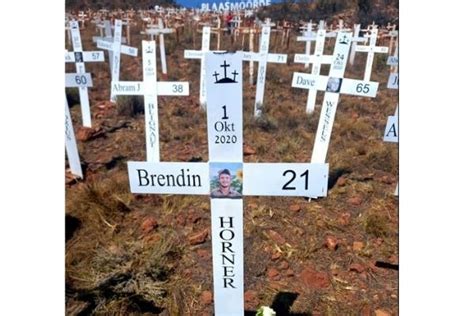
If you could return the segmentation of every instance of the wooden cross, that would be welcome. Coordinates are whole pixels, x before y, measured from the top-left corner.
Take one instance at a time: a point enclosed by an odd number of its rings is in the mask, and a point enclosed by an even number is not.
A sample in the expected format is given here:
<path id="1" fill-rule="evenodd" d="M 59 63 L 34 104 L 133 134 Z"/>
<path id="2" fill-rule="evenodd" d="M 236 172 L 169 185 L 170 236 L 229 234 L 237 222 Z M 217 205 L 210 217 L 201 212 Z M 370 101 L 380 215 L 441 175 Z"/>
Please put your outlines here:
<path id="1" fill-rule="evenodd" d="M 270 38 L 271 30 L 269 25 L 263 25 L 260 42 L 260 48 L 259 53 L 245 52 L 244 51 L 243 60 L 248 61 L 255 61 L 259 62 L 257 83 L 256 92 L 256 96 L 254 108 L 254 117 L 260 117 L 263 109 L 264 90 L 265 86 L 267 62 L 280 63 L 286 63 L 287 58 L 287 54 L 270 54 L 269 51 L 270 42 Z"/>
<path id="2" fill-rule="evenodd" d="M 155 41 L 142 41 L 143 67 L 143 81 L 111 81 L 111 91 L 113 95 L 144 95 L 145 112 L 146 134 L 146 145 L 147 161 L 160 162 L 159 139 L 158 110 L 158 105 L 157 96 L 185 96 L 189 95 L 189 82 L 156 81 L 156 45 Z"/>
<path id="3" fill-rule="evenodd" d="M 122 25 L 121 20 L 117 19 L 115 21 L 115 28 L 113 41 L 112 43 L 107 41 L 101 40 L 97 40 L 97 45 L 99 48 L 108 50 L 113 52 L 112 57 L 113 59 L 108 61 L 111 63 L 112 72 L 111 81 L 119 81 L 120 67 L 120 58 L 121 54 L 124 54 L 136 57 L 139 51 L 135 48 L 124 45 L 121 45 L 122 34 Z M 116 99 L 111 89 L 111 95 L 110 100 L 114 103 Z"/>
<path id="4" fill-rule="evenodd" d="M 364 81 L 370 81 L 374 56 L 375 53 L 388 53 L 388 47 L 376 46 L 377 36 L 378 31 L 375 27 L 371 29 L 369 39 L 369 45 L 363 46 L 357 44 L 356 52 L 364 52 L 368 53 L 364 75 Z"/>
<path id="5" fill-rule="evenodd" d="M 128 173 L 132 193 L 159 194 L 183 194 L 210 195 L 211 213 L 214 301 L 214 314 L 218 316 L 235 315 L 244 315 L 244 305 L 243 196 L 311 196 L 316 197 L 327 196 L 328 165 L 324 163 L 320 164 L 304 163 L 243 163 L 242 82 L 242 52 L 216 54 L 208 52 L 205 59 L 206 67 L 206 81 L 208 93 L 207 119 L 209 151 L 209 161 L 192 163 L 184 162 L 128 162 Z M 226 76 L 221 69 L 224 64 L 230 67 Z M 231 78 L 227 75 L 236 72 L 235 76 Z M 216 78 L 212 77 L 215 72 L 220 75 Z"/>
<path id="6" fill-rule="evenodd" d="M 73 48 L 73 52 L 66 52 L 65 59 L 66 62 L 74 62 L 76 66 L 76 75 L 80 75 L 86 73 L 85 62 L 104 62 L 104 55 L 102 51 L 83 51 L 82 46 L 78 22 L 76 21 L 70 21 L 70 27 L 71 31 Z M 88 127 L 92 126 L 91 120 L 88 90 L 86 86 L 80 86 L 79 89 L 80 102 L 81 106 L 82 120 L 84 126 Z"/>

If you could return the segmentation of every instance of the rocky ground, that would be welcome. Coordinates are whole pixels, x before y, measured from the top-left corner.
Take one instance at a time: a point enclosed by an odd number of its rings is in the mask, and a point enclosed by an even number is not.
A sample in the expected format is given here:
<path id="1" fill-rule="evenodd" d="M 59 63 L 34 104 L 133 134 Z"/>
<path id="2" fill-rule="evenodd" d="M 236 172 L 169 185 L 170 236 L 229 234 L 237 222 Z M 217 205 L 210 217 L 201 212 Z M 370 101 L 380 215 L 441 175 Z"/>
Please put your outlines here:
<path id="1" fill-rule="evenodd" d="M 326 198 L 309 201 L 302 198 L 270 197 L 244 197 L 245 307 L 250 316 L 261 305 L 273 306 L 279 315 L 398 315 L 398 198 L 393 196 L 398 176 L 398 145 L 382 141 L 387 116 L 393 115 L 398 102 L 398 91 L 385 89 L 389 73 L 385 56 L 377 55 L 371 79 L 381 84 L 376 98 L 341 96 L 328 153 L 330 170 L 329 191 Z M 85 179 L 79 182 L 66 174 L 66 305 L 68 315 L 101 314 L 210 315 L 213 311 L 210 207 L 208 196 L 132 195 L 129 188 L 126 161 L 145 161 L 145 138 L 142 97 L 119 98 L 117 105 L 109 102 L 110 76 L 108 63 L 88 63 L 85 68 L 93 74 L 94 86 L 89 91 L 93 124 L 91 129 L 81 127 L 81 117 L 77 91 L 67 89 Z M 258 121 L 253 118 L 255 87 L 244 77 L 244 162 L 309 162 L 320 112 L 319 106 L 311 116 L 305 113 L 307 91 L 291 87 L 292 72 L 307 72 L 302 65 L 292 63 L 294 54 L 304 52 L 304 43 L 297 42 L 294 33 L 289 48 L 280 45 L 279 37 L 271 39 L 270 52 L 289 54 L 287 65 L 268 64 L 264 114 Z M 174 36 L 167 36 L 166 44 L 169 80 L 190 81 L 190 95 L 186 97 L 158 97 L 161 161 L 208 161 L 206 116 L 199 106 L 199 60 L 184 60 L 183 49 L 200 49 L 200 34 L 194 41 L 189 28 L 182 33 L 179 43 Z M 141 56 L 135 58 L 122 55 L 120 80 L 142 80 Z M 362 79 L 366 54 L 358 54 L 354 66 L 347 65 L 346 77 Z M 95 50 L 92 40 L 95 29 L 90 24 L 81 32 L 84 50 Z M 132 46 L 141 49 L 140 24 L 132 27 Z M 223 36 L 221 47 L 230 50 L 241 49 L 239 41 L 231 43 L 230 37 Z M 66 72 L 75 72 L 74 65 L 66 65 Z M 319 93 L 317 104 L 321 104 L 323 94 Z M 330 43 L 326 53 L 332 53 Z M 216 47 L 212 38 L 211 49 Z M 244 68 L 248 75 L 248 64 Z"/>

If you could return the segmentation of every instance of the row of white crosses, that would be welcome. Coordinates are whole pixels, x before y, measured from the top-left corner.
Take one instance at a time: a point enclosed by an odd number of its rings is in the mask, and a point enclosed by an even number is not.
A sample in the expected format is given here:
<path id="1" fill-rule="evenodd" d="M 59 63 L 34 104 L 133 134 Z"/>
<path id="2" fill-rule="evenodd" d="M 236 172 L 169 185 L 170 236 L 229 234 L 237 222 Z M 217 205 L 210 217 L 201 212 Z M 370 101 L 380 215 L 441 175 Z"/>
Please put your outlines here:
<path id="1" fill-rule="evenodd" d="M 92 81 L 90 73 L 87 73 L 85 67 L 85 62 L 100 62 L 104 61 L 104 55 L 102 51 L 83 51 L 82 46 L 78 22 L 76 21 L 71 21 L 70 24 L 73 48 L 72 52 L 66 51 L 65 57 L 65 61 L 70 63 L 74 62 L 76 66 L 76 73 L 72 73 L 66 74 L 66 87 L 77 87 L 79 90 L 82 118 L 82 124 L 87 127 L 92 127 L 88 91 L 88 87 L 92 87 Z"/>
<path id="2" fill-rule="evenodd" d="M 352 33 L 348 32 L 338 32 L 333 55 L 329 57 L 322 55 L 321 43 L 318 49 L 319 53 L 315 53 L 314 60 L 317 62 L 326 63 L 329 58 L 331 64 L 328 77 L 318 74 L 294 73 L 292 85 L 294 87 L 318 91 L 325 91 L 316 137 L 311 159 L 311 163 L 321 163 L 325 161 L 329 145 L 330 138 L 335 117 L 340 94 L 346 94 L 358 96 L 375 97 L 378 89 L 378 83 L 364 80 L 359 80 L 344 78 L 344 72 L 347 64 L 350 47 L 351 45 Z M 321 32 L 319 37 L 323 38 Z"/>
<path id="3" fill-rule="evenodd" d="M 214 314 L 218 316 L 237 315 L 244 316 L 244 293 L 243 196 L 278 196 L 321 197 L 327 195 L 328 173 L 328 165 L 324 163 L 243 163 L 243 142 L 242 71 L 243 53 L 219 53 L 207 52 L 204 57 L 207 95 L 207 122 L 209 153 L 209 161 L 189 163 L 183 162 L 142 162 L 132 161 L 128 162 L 128 173 L 132 193 L 149 194 L 190 194 L 211 196 L 211 214 L 214 303 Z M 214 177 L 219 180 L 225 168 L 236 178 L 236 174 L 243 173 L 241 180 L 243 190 L 236 188 L 231 195 L 222 194 L 223 191 L 213 190 L 211 181 Z"/>

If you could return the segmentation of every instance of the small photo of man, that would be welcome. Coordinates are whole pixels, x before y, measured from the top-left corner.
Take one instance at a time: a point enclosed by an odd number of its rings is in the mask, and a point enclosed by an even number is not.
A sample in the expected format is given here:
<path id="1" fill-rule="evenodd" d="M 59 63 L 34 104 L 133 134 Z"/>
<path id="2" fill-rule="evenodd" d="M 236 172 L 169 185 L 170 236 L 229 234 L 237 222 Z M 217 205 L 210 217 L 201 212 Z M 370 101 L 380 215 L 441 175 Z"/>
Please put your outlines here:
<path id="1" fill-rule="evenodd" d="M 82 52 L 74 52 L 75 60 L 75 62 L 83 62 L 83 59 Z"/>
<path id="2" fill-rule="evenodd" d="M 342 80 L 342 78 L 338 78 L 330 77 L 328 80 L 326 91 L 329 92 L 337 93 L 340 91 Z"/>
<path id="3" fill-rule="evenodd" d="M 211 174 L 210 182 L 211 180 L 210 186 L 211 192 L 210 194 L 211 198 L 218 198 L 241 199 L 242 197 L 243 180 L 242 163 L 210 163 L 210 176 Z"/>

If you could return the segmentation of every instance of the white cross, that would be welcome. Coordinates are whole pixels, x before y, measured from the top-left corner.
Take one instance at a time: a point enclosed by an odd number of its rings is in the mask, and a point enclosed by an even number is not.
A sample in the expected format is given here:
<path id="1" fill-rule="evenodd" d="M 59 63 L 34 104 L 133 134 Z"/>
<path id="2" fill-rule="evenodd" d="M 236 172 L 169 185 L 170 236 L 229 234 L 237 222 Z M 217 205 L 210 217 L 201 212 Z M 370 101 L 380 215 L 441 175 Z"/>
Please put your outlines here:
<path id="1" fill-rule="evenodd" d="M 85 26 L 85 23 L 87 16 L 83 11 L 80 11 L 78 15 L 78 21 L 80 21 L 82 25 L 81 28 L 82 30 Z"/>
<path id="2" fill-rule="evenodd" d="M 304 41 L 306 42 L 305 51 L 305 55 L 310 55 L 311 47 L 311 39 L 309 39 L 310 37 L 315 35 L 313 31 L 312 30 L 312 21 L 311 21 L 299 28 L 303 30 L 303 37 L 299 37 L 298 36 L 297 41 Z M 306 68 L 310 67 L 309 66 L 309 64 L 307 61 L 304 66 Z"/>
<path id="3" fill-rule="evenodd" d="M 206 76 L 205 69 L 205 53 L 209 51 L 210 47 L 210 38 L 211 30 L 209 26 L 204 26 L 202 33 L 202 47 L 200 51 L 196 50 L 184 50 L 184 59 L 201 59 L 200 85 L 200 104 L 203 109 L 205 109 L 207 100 L 206 89 L 206 84 L 205 80 Z"/>
<path id="4" fill-rule="evenodd" d="M 354 27 L 354 35 L 352 39 L 352 43 L 351 47 L 349 63 L 352 65 L 354 64 L 355 55 L 357 46 L 357 43 L 361 42 L 365 43 L 367 42 L 367 38 L 365 37 L 361 37 L 359 36 L 360 30 L 360 24 L 355 24 Z"/>
<path id="5" fill-rule="evenodd" d="M 142 41 L 143 67 L 143 81 L 111 81 L 111 92 L 115 95 L 144 95 L 146 131 L 146 145 L 147 161 L 160 162 L 159 141 L 158 106 L 157 96 L 185 96 L 189 95 L 189 82 L 156 81 L 156 46 L 155 41 Z"/>
<path id="6" fill-rule="evenodd" d="M 398 143 L 399 141 L 399 126 L 398 121 L 399 123 L 398 114 L 398 104 L 394 115 L 395 116 L 389 116 L 387 120 L 387 123 L 385 129 L 383 141 L 385 142 L 389 142 Z M 394 195 L 398 196 L 398 182 L 395 190 Z"/>
<path id="7" fill-rule="evenodd" d="M 378 31 L 377 28 L 373 28 L 370 32 L 369 41 L 369 45 L 363 46 L 357 45 L 356 52 L 364 52 L 368 53 L 364 75 L 364 81 L 370 81 L 374 56 L 375 53 L 388 53 L 388 47 L 376 46 L 377 36 Z"/>
<path id="8" fill-rule="evenodd" d="M 113 52 L 112 60 L 110 61 L 112 68 L 112 72 L 111 81 L 119 81 L 120 67 L 120 56 L 122 53 L 128 55 L 136 57 L 138 53 L 137 48 L 131 47 L 125 45 L 121 45 L 122 31 L 122 25 L 121 20 L 117 19 L 116 18 L 115 23 L 114 37 L 112 43 L 107 41 L 101 40 L 97 40 L 97 46 L 102 49 L 106 49 Z M 111 95 L 110 100 L 115 103 L 115 97 L 111 89 Z"/>
<path id="9" fill-rule="evenodd" d="M 109 20 L 106 20 L 101 23 L 98 23 L 97 26 L 99 28 L 100 32 L 100 36 L 93 36 L 93 42 L 95 42 L 99 48 L 103 48 L 96 43 L 99 41 L 103 41 L 107 42 L 112 43 L 114 39 L 112 35 L 112 28 Z M 114 60 L 113 55 L 113 51 L 112 49 L 108 49 L 109 65 L 111 75 L 113 72 L 113 65 L 112 61 Z M 121 41 L 122 43 L 126 43 L 126 38 L 122 37 Z M 102 36 L 103 33 L 103 29 L 105 29 L 105 36 L 106 37 Z M 111 48 L 111 43 L 110 46 Z"/>
<path id="10" fill-rule="evenodd" d="M 298 74 L 301 78 L 299 82 L 294 83 L 296 87 L 311 89 L 316 89 L 320 91 L 326 91 L 324 97 L 314 146 L 311 161 L 313 163 L 323 163 L 326 159 L 331 134 L 338 103 L 340 93 L 358 96 L 375 97 L 378 89 L 378 83 L 352 79 L 344 78 L 344 73 L 348 58 L 352 34 L 344 32 L 339 32 L 336 39 L 336 44 L 333 55 L 333 58 L 328 76 L 316 76 L 308 74 Z"/>
<path id="11" fill-rule="evenodd" d="M 211 195 L 211 213 L 214 302 L 214 312 L 215 316 L 244 315 L 244 294 L 243 207 L 243 196 L 253 195 L 260 196 L 309 196 L 318 197 L 327 195 L 328 164 L 296 163 L 243 163 L 243 150 L 242 61 L 242 52 L 217 54 L 208 51 L 205 58 L 206 66 L 206 80 L 208 95 L 207 118 L 209 153 L 209 162 L 186 163 L 182 162 L 163 162 L 159 163 L 139 162 L 128 162 L 128 173 L 132 193 Z"/>
<path id="12" fill-rule="evenodd" d="M 77 21 L 70 21 L 70 27 L 71 31 L 73 48 L 73 52 L 66 52 L 65 59 L 66 62 L 74 62 L 76 66 L 76 74 L 78 75 L 86 73 L 85 62 L 99 62 L 104 61 L 104 56 L 102 51 L 83 51 L 82 46 L 79 28 Z M 84 126 L 88 127 L 92 126 L 91 120 L 88 90 L 86 86 L 80 86 L 79 89 L 80 102 L 81 106 L 82 120 Z"/>
<path id="13" fill-rule="evenodd" d="M 323 55 L 326 34 L 326 30 L 322 27 L 320 27 L 317 32 L 315 37 L 310 37 L 309 40 L 316 40 L 315 50 L 313 55 L 295 54 L 294 61 L 296 63 L 312 63 L 312 67 L 311 74 L 313 77 L 313 79 L 309 79 L 305 78 L 307 74 L 295 72 L 293 75 L 292 87 L 301 87 L 300 85 L 306 81 L 312 87 L 305 89 L 309 89 L 308 94 L 306 109 L 306 113 L 310 114 L 314 112 L 316 102 L 317 94 L 316 81 L 319 76 L 320 72 L 321 64 L 331 64 L 333 59 L 332 55 Z M 313 80 L 315 84 L 310 84 Z"/>
<path id="14" fill-rule="evenodd" d="M 260 42 L 260 49 L 258 53 L 248 52 L 244 52 L 243 59 L 245 61 L 255 61 L 259 62 L 257 83 L 256 92 L 256 96 L 254 108 L 254 116 L 257 117 L 261 116 L 263 106 L 264 92 L 266 76 L 266 70 L 268 62 L 279 63 L 286 63 L 287 58 L 287 54 L 273 54 L 269 53 L 270 37 L 271 31 L 270 26 L 266 25 L 262 27 Z"/>
<path id="15" fill-rule="evenodd" d="M 145 34 L 147 34 L 151 36 L 152 40 L 154 40 L 154 36 L 159 35 L 160 54 L 160 58 L 162 67 L 162 74 L 167 75 L 166 53 L 165 51 L 164 40 L 164 34 L 170 34 L 174 32 L 174 30 L 169 28 L 164 28 L 162 19 L 160 17 L 158 20 L 158 25 L 155 27 L 148 26 L 151 27 L 145 30 Z"/>
<path id="16" fill-rule="evenodd" d="M 71 173 L 83 179 L 83 175 L 79 157 L 75 135 L 71 117 L 67 100 L 65 97 L 65 144 L 67 156 Z"/>

